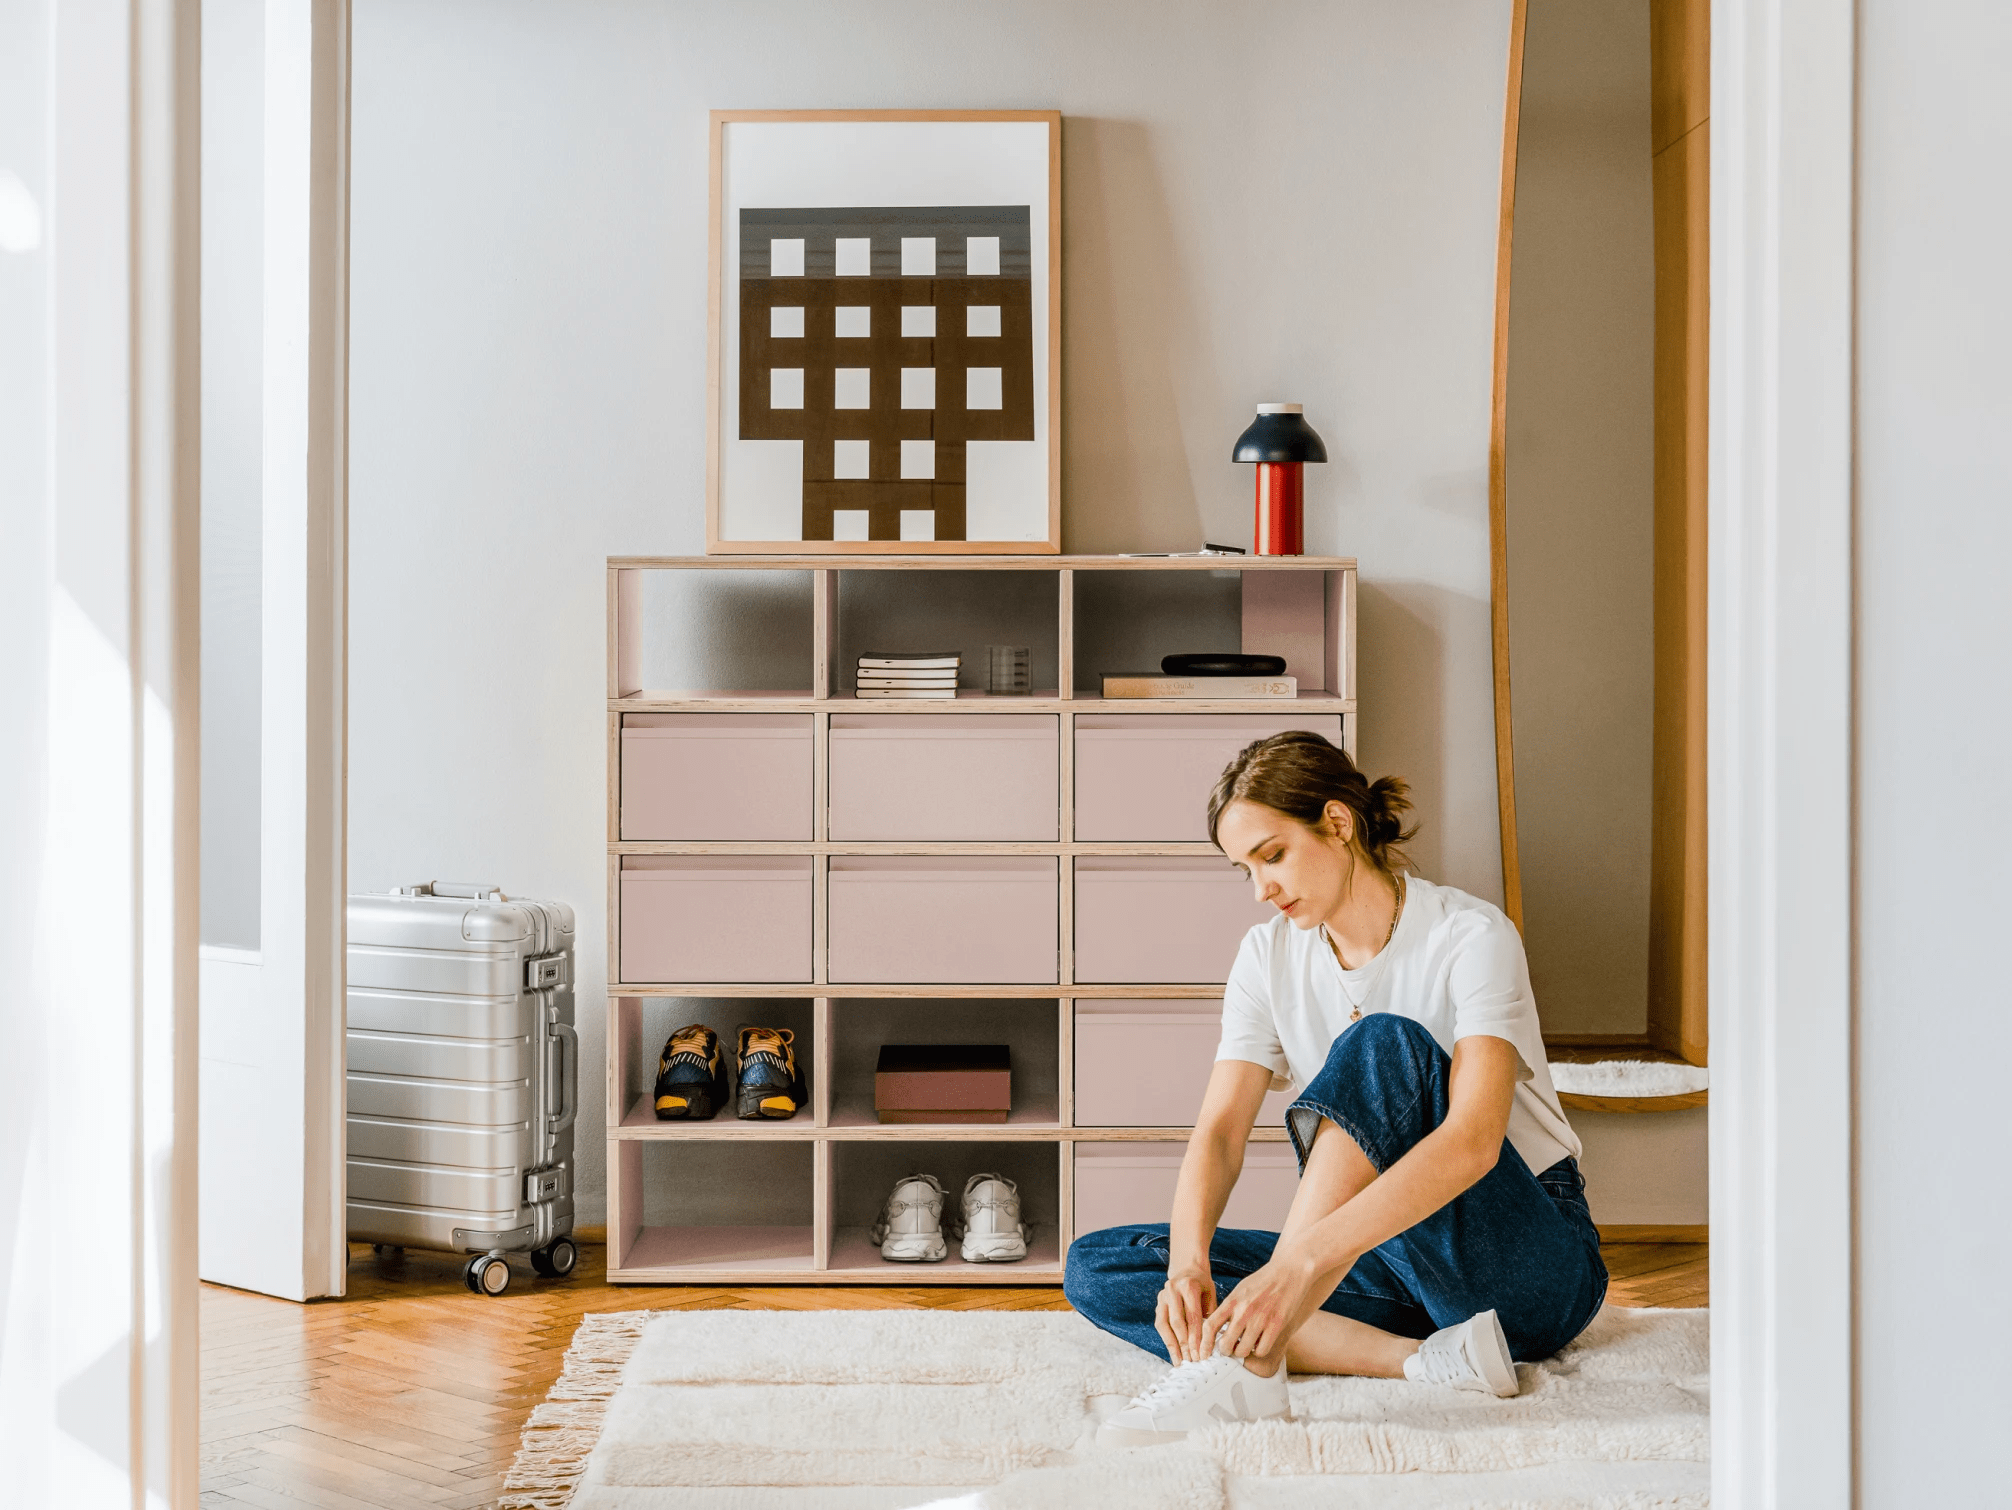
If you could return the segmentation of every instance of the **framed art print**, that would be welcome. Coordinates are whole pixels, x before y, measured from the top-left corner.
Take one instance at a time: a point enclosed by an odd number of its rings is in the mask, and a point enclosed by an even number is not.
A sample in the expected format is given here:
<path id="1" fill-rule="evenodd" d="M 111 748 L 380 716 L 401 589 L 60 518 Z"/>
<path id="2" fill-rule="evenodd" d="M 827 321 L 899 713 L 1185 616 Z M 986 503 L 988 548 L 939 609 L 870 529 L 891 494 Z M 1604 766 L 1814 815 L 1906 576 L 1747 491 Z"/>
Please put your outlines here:
<path id="1" fill-rule="evenodd" d="M 1052 554 L 1059 551 L 1060 113 L 1043 111 L 717 111 L 712 114 L 708 492 L 708 553 Z"/>

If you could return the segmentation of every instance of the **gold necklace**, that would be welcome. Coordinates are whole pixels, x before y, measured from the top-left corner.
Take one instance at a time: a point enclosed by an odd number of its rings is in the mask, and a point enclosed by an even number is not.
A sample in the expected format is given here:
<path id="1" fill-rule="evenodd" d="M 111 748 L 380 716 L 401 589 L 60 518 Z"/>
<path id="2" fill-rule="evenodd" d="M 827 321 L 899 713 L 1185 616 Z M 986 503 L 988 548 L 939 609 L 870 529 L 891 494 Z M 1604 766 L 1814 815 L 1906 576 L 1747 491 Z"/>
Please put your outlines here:
<path id="1" fill-rule="evenodd" d="M 1406 892 L 1404 875 L 1399 872 L 1395 877 L 1395 899 L 1391 921 L 1382 945 L 1374 958 L 1383 958 L 1392 939 L 1403 908 Z M 1344 980 L 1342 992 L 1352 1007 L 1350 1023 L 1358 1021 L 1362 1018 L 1362 1004 L 1367 1001 L 1368 989 L 1364 992 L 1362 1000 L 1358 1001 L 1350 994 Z M 1333 934 L 1322 925 L 1332 951 L 1343 973 L 1349 969 Z"/>

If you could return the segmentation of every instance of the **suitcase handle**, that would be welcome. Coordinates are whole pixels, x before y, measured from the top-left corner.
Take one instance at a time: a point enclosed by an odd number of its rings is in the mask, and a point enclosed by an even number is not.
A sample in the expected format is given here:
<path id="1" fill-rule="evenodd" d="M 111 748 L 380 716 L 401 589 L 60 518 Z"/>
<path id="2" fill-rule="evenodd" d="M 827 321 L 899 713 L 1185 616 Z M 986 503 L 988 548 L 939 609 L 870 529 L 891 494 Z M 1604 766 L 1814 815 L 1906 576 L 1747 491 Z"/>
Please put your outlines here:
<path id="1" fill-rule="evenodd" d="M 550 1131 L 555 1135 L 573 1126 L 577 1115 L 577 1074 L 579 1053 L 577 1032 L 572 1025 L 555 1021 L 550 1026 L 550 1030 L 563 1046 L 561 1086 L 563 1095 L 562 1109 L 551 1123 Z"/>
<path id="2" fill-rule="evenodd" d="M 402 889 L 404 895 L 431 896 L 455 899 L 498 901 L 505 900 L 504 895 L 498 888 L 486 885 L 436 880 L 418 883 Z"/>

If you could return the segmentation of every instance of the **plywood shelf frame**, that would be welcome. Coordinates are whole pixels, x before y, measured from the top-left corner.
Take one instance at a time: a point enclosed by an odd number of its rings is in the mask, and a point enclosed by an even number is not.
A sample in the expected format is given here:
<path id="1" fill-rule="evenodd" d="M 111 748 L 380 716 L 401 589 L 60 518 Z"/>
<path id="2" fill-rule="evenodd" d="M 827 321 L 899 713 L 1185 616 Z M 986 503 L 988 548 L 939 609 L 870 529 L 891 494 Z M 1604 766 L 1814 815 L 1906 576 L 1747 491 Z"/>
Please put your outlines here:
<path id="1" fill-rule="evenodd" d="M 830 925 L 828 865 L 813 865 L 812 978 L 788 982 L 608 982 L 609 1281 L 616 1283 L 771 1283 L 1016 1284 L 1058 1282 L 1074 1222 L 1074 1153 L 1079 1144 L 1182 1143 L 1189 1126 L 1079 1127 L 1075 1122 L 1075 1006 L 1078 1001 L 1220 1000 L 1221 982 L 1075 984 L 1074 856 L 1216 856 L 1206 841 L 1080 842 L 1074 838 L 1076 720 L 1107 714 L 1341 714 L 1345 748 L 1356 748 L 1356 572 L 1352 558 L 862 557 L 769 555 L 732 557 L 617 557 L 608 562 L 608 960 L 615 975 L 620 955 L 620 874 L 624 855 L 886 855 L 1053 856 L 1058 861 L 1057 977 L 1043 983 L 832 983 L 827 977 Z M 1053 841 L 833 841 L 829 835 L 831 714 L 835 711 L 925 718 L 935 714 L 1053 714 L 1057 719 L 1058 835 Z M 1054 573 L 1058 686 L 1033 696 L 998 696 L 965 688 L 955 700 L 861 700 L 846 691 L 839 652 L 844 572 L 917 571 L 1045 571 Z M 843 1002 L 940 1001 L 949 1010 L 992 1002 L 1053 1003 L 1056 1093 L 1005 1124 L 881 1124 L 864 1118 L 857 1084 L 848 1090 L 834 1081 Z M 623 841 L 620 836 L 621 739 L 625 713 L 780 713 L 809 715 L 812 727 L 813 837 L 801 842 Z M 1075 660 L 1079 572 L 1244 573 L 1244 635 L 1287 641 L 1303 691 L 1296 699 L 1121 700 L 1077 695 Z M 1054 1149 L 1056 1210 L 1035 1213 L 1034 1249 L 1026 1262 L 994 1265 L 881 1263 L 863 1243 L 863 1229 L 842 1226 L 837 1150 L 888 1145 Z M 783 690 L 661 691 L 644 686 L 643 572 L 690 571 L 804 571 L 811 585 L 806 684 Z M 788 1003 L 811 1016 L 805 1055 L 811 1105 L 787 1122 L 741 1122 L 728 1111 L 706 1123 L 656 1122 L 644 1076 L 653 1075 L 656 1045 L 642 1041 L 648 1004 L 707 999 Z M 663 1227 L 645 1221 L 647 1150 L 653 1145 L 703 1143 L 736 1151 L 801 1146 L 811 1172 L 810 1224 Z M 1284 1127 L 1258 1127 L 1253 1143 L 1285 1143 Z M 857 1191 L 846 1204 L 857 1218 Z"/>

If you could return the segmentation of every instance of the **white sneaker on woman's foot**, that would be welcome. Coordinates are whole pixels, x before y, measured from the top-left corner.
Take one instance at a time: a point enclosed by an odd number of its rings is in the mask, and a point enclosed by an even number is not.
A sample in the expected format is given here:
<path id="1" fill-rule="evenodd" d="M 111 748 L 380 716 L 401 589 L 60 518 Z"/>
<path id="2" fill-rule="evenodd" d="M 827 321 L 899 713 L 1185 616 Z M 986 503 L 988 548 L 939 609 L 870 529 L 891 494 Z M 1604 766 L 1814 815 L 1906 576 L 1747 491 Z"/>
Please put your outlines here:
<path id="1" fill-rule="evenodd" d="M 1291 1418 L 1285 1368 L 1266 1378 L 1252 1373 L 1239 1358 L 1220 1354 L 1180 1365 L 1100 1427 L 1097 1442 L 1103 1447 L 1144 1447 L 1178 1442 L 1191 1431 L 1217 1424 Z"/>
<path id="2" fill-rule="evenodd" d="M 1516 1396 L 1520 1384 L 1497 1313 L 1491 1309 L 1455 1326 L 1440 1330 L 1422 1341 L 1418 1352 L 1405 1361 L 1404 1376 L 1411 1381 L 1441 1384 L 1458 1389 L 1490 1392 L 1501 1398 Z"/>

